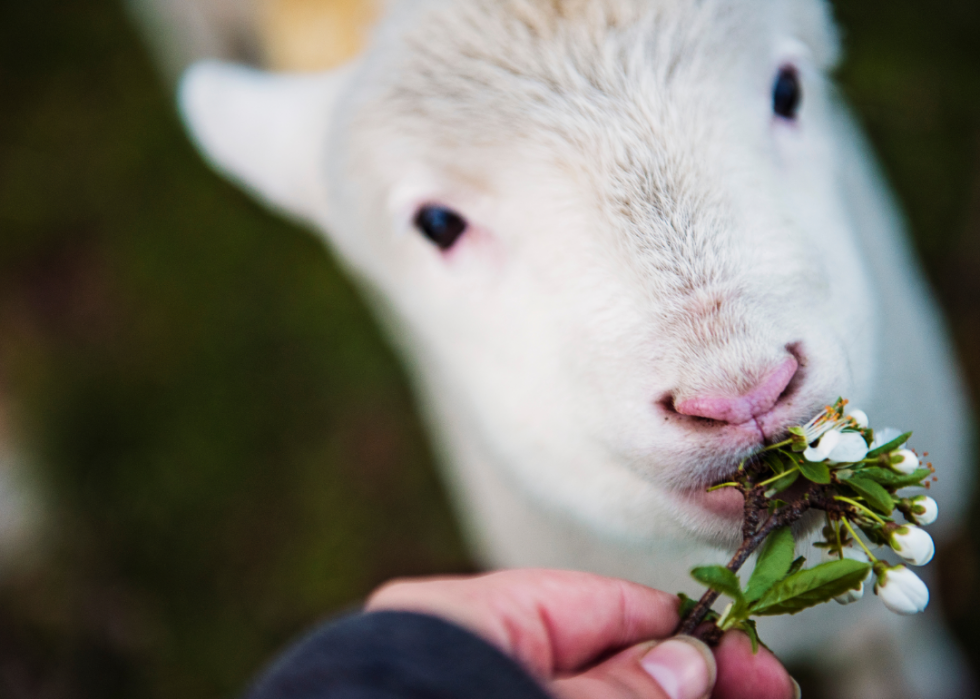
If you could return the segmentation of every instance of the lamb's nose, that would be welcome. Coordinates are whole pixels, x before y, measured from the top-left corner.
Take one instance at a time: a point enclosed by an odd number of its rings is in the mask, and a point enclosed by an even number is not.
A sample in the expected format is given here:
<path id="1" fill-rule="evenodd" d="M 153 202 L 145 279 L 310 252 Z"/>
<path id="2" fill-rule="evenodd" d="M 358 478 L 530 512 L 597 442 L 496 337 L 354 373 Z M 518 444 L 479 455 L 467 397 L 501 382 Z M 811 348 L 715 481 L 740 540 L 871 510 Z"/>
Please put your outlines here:
<path id="1" fill-rule="evenodd" d="M 674 409 L 680 414 L 705 418 L 734 425 L 741 424 L 770 411 L 776 404 L 798 370 L 799 364 L 795 358 L 789 357 L 771 374 L 745 395 L 734 397 L 710 396 L 699 396 L 686 399 L 675 404 Z"/>

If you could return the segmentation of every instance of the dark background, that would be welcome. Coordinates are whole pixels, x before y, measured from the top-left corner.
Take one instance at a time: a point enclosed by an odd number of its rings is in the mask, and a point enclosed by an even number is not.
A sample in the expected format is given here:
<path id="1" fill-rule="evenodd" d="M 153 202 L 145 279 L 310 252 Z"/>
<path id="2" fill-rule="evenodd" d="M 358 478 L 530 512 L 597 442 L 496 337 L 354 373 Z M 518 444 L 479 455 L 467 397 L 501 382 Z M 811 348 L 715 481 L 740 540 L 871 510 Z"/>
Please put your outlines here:
<path id="1" fill-rule="evenodd" d="M 44 497 L 43 535 L 15 565 L 0 568 L 0 699 L 232 698 L 280 645 L 318 618 L 357 603 L 373 586 L 394 575 L 466 571 L 471 567 L 452 521 L 401 370 L 349 284 L 314 237 L 273 217 L 206 169 L 183 136 L 168 92 L 118 3 L 111 0 L 0 0 L 0 400 L 6 406 L 8 429 L 26 456 L 33 485 Z M 909 216 L 918 249 L 948 315 L 974 396 L 980 384 L 980 4 L 975 0 L 850 0 L 837 5 L 848 54 L 839 78 L 869 132 Z M 976 538 L 965 534 L 940 554 L 944 603 L 975 667 L 980 667 L 980 620 Z"/>

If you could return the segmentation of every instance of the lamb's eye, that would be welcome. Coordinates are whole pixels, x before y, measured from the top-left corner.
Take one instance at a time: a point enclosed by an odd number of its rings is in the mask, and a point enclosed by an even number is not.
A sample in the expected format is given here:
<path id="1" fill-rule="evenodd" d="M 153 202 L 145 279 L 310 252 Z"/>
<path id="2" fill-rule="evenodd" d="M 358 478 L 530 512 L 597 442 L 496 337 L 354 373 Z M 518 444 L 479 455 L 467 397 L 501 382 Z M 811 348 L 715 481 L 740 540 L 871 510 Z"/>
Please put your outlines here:
<path id="1" fill-rule="evenodd" d="M 802 98 L 802 90 L 797 72 L 794 68 L 786 67 L 780 70 L 775 81 L 773 89 L 773 109 L 774 113 L 786 119 L 792 120 L 796 118 Z"/>
<path id="2" fill-rule="evenodd" d="M 455 212 L 447 208 L 438 206 L 424 206 L 419 210 L 414 219 L 414 224 L 425 236 L 442 250 L 448 250 L 465 231 L 468 225 L 465 219 Z"/>

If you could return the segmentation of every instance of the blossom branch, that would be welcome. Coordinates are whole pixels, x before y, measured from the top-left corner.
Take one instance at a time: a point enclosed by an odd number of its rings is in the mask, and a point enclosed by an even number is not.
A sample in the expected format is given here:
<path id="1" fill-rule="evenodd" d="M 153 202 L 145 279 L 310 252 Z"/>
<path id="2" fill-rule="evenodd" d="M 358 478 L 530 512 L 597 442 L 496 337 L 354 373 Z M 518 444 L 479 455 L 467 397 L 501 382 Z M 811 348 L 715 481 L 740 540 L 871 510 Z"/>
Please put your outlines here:
<path id="1" fill-rule="evenodd" d="M 745 510 L 742 543 L 726 566 L 732 573 L 737 573 L 741 567 L 775 529 L 791 525 L 800 519 L 814 504 L 810 499 L 811 492 L 815 489 L 812 485 L 800 498 L 770 515 L 760 528 L 758 524 L 761 514 L 767 509 L 763 486 L 759 485 L 743 491 L 745 498 Z M 682 620 L 675 633 L 679 635 L 693 635 L 707 642 L 719 640 L 717 626 L 713 624 L 702 630 L 698 630 L 710 608 L 721 594 L 717 590 L 708 590 L 688 615 Z"/>

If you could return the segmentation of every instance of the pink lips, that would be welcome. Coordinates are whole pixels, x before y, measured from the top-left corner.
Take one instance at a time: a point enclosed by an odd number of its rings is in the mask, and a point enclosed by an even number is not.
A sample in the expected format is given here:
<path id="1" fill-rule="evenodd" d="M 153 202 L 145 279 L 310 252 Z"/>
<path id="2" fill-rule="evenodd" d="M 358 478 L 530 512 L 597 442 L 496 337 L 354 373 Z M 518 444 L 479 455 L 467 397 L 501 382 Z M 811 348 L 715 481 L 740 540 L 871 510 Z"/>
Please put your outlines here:
<path id="1" fill-rule="evenodd" d="M 753 445 L 760 446 L 767 436 L 766 428 L 767 418 L 773 418 L 777 408 L 800 369 L 800 363 L 795 356 L 788 356 L 761 381 L 741 395 L 734 395 L 709 392 L 677 401 L 668 407 L 680 414 L 714 421 L 713 427 L 730 447 L 742 448 Z M 744 508 L 744 498 L 737 489 L 729 488 L 706 492 L 700 488 L 679 491 L 680 498 L 692 507 L 733 522 L 741 521 Z"/>
<path id="2" fill-rule="evenodd" d="M 722 518 L 737 521 L 741 521 L 744 509 L 744 499 L 741 493 L 735 488 L 725 488 L 709 492 L 702 490 L 684 492 L 682 496 L 687 502 Z"/>

